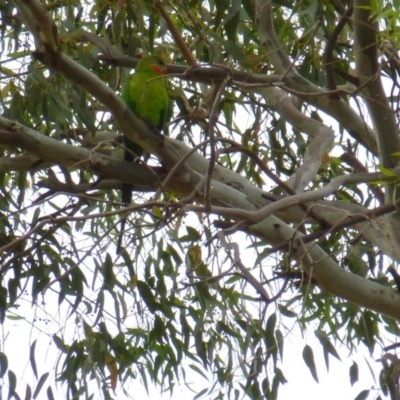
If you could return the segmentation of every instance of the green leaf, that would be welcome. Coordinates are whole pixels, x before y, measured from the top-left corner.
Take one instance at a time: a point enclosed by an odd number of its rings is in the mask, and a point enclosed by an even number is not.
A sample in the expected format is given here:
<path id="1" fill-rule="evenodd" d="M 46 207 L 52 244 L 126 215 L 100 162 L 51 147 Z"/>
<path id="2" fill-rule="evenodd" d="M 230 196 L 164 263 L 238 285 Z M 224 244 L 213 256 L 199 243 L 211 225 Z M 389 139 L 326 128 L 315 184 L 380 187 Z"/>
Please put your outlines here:
<path id="1" fill-rule="evenodd" d="M 35 358 L 35 349 L 37 340 L 36 342 L 36 340 L 31 344 L 30 349 L 30 357 L 29 357 L 32 369 L 34 374 L 37 380 L 38 377 L 37 370 L 37 368 Z"/>
<path id="2" fill-rule="evenodd" d="M 227 40 L 223 42 L 223 45 L 226 51 L 236 60 L 241 61 L 246 59 L 246 58 L 240 47 L 235 43 L 231 41 Z"/>
<path id="3" fill-rule="evenodd" d="M 271 395 L 271 400 L 275 400 L 278 399 L 278 389 L 281 384 L 283 384 L 287 383 L 287 381 L 282 372 L 279 368 L 276 368 L 275 371 L 275 375 L 272 382 Z"/>
<path id="4" fill-rule="evenodd" d="M 6 314 L 7 306 L 7 297 L 8 291 L 5 287 L 1 286 L 0 287 L 0 323 L 3 325 Z"/>
<path id="5" fill-rule="evenodd" d="M 233 0 L 233 3 L 231 8 L 230 8 L 228 13 L 224 19 L 223 23 L 225 28 L 228 39 L 232 42 L 236 40 L 236 34 L 238 27 L 238 26 L 240 19 L 240 12 L 241 0 Z"/>
<path id="6" fill-rule="evenodd" d="M 366 400 L 368 398 L 370 390 L 364 390 L 362 391 L 358 394 L 354 400 Z"/>
<path id="7" fill-rule="evenodd" d="M 279 351 L 280 358 L 283 362 L 283 352 L 284 340 L 282 332 L 278 329 L 275 332 L 276 341 Z"/>
<path id="8" fill-rule="evenodd" d="M 207 388 L 206 388 L 202 390 L 194 397 L 193 396 L 193 400 L 200 398 L 205 394 L 206 394 L 209 389 Z"/>
<path id="9" fill-rule="evenodd" d="M 312 348 L 308 345 L 306 345 L 303 350 L 303 358 L 312 375 L 312 376 L 317 383 L 319 383 L 317 375 L 316 367 Z"/>
<path id="10" fill-rule="evenodd" d="M 25 318 L 21 316 L 17 315 L 7 315 L 7 317 L 6 318 L 12 321 L 18 321 L 25 320 Z"/>
<path id="11" fill-rule="evenodd" d="M 197 354 L 203 362 L 204 369 L 205 368 L 207 368 L 208 362 L 207 355 L 206 346 L 203 340 L 203 335 L 202 331 L 200 331 L 194 336 L 195 341 L 195 345 L 197 353 Z"/>
<path id="12" fill-rule="evenodd" d="M 49 373 L 46 373 L 42 375 L 40 379 L 33 395 L 33 398 L 36 399 L 39 394 L 40 391 L 49 375 Z"/>
<path id="13" fill-rule="evenodd" d="M 359 336 L 368 347 L 372 355 L 376 341 L 376 335 L 378 335 L 377 320 L 375 315 L 368 310 L 362 312 L 359 324 Z"/>
<path id="14" fill-rule="evenodd" d="M 137 287 L 141 297 L 145 303 L 151 313 L 156 313 L 154 312 L 160 309 L 160 304 L 156 301 L 154 296 L 151 290 L 148 285 L 144 282 L 138 279 L 137 283 Z"/>
<path id="15" fill-rule="evenodd" d="M 53 336 L 53 340 L 56 345 L 58 349 L 65 353 L 67 353 L 69 348 L 64 342 L 61 338 L 54 334 Z"/>
<path id="16" fill-rule="evenodd" d="M 186 226 L 187 233 L 186 235 L 179 238 L 179 242 L 183 243 L 184 242 L 195 242 L 201 239 L 201 234 L 194 228 L 190 226 Z"/>
<path id="17" fill-rule="evenodd" d="M 106 257 L 105 262 L 104 262 L 102 270 L 104 278 L 104 284 L 106 289 L 110 291 L 113 289 L 116 281 L 116 277 L 114 271 L 113 272 L 114 263 L 110 254 L 108 253 L 107 252 Z"/>
<path id="18" fill-rule="evenodd" d="M 32 392 L 31 388 L 27 383 L 26 389 L 25 396 L 24 400 L 31 400 L 32 396 Z"/>
<path id="19" fill-rule="evenodd" d="M 190 364 L 189 367 L 190 368 L 194 371 L 198 373 L 200 375 L 205 379 L 208 381 L 209 380 L 207 376 L 198 366 L 194 364 Z"/>
<path id="20" fill-rule="evenodd" d="M 227 14 L 224 18 L 222 23 L 225 25 L 227 23 L 239 13 L 241 6 L 241 0 L 231 0 L 229 3 L 228 13 Z"/>
<path id="21" fill-rule="evenodd" d="M 277 363 L 277 358 L 278 348 L 275 337 L 275 327 L 277 318 L 276 313 L 272 313 L 274 314 L 271 314 L 267 321 L 266 328 L 266 341 L 267 355 L 267 359 L 268 359 L 272 356 L 275 368 Z"/>
<path id="22" fill-rule="evenodd" d="M 242 3 L 245 10 L 249 16 L 251 21 L 254 21 L 255 19 L 255 11 L 254 2 L 251 0 L 242 0 Z"/>
<path id="23" fill-rule="evenodd" d="M 350 382 L 352 386 L 357 382 L 359 378 L 359 374 L 358 365 L 356 362 L 353 362 L 353 363 L 349 370 Z"/>
<path id="24" fill-rule="evenodd" d="M 10 400 L 15 394 L 15 392 L 17 380 L 15 373 L 13 371 L 9 370 L 8 372 L 9 390 L 7 399 Z"/>
<path id="25" fill-rule="evenodd" d="M 11 305 L 14 304 L 17 299 L 18 294 L 18 290 L 20 286 L 20 282 L 19 279 L 15 278 L 12 278 L 8 280 L 8 288 L 9 302 Z"/>
<path id="26" fill-rule="evenodd" d="M 340 360 L 340 358 L 336 350 L 330 341 L 328 337 L 323 331 L 318 330 L 314 331 L 315 335 L 318 339 L 323 347 L 325 361 L 327 369 L 328 371 L 329 369 L 329 361 L 328 354 L 330 354 Z"/>
<path id="27" fill-rule="evenodd" d="M 380 171 L 381 172 L 385 175 L 389 177 L 398 177 L 395 173 L 388 169 L 380 165 L 377 165 L 377 167 Z"/>
<path id="28" fill-rule="evenodd" d="M 4 376 L 7 371 L 8 367 L 8 360 L 6 354 L 5 354 L 2 352 L 0 352 L 0 379 L 4 377 Z"/>
<path id="29" fill-rule="evenodd" d="M 279 304 L 278 307 L 280 312 L 285 316 L 291 318 L 297 317 L 299 315 L 286 307 L 286 306 Z"/>
<path id="30" fill-rule="evenodd" d="M 47 400 L 55 400 L 52 390 L 53 389 L 49 386 L 46 392 L 47 396 Z"/>
<path id="31" fill-rule="evenodd" d="M 216 329 L 218 333 L 223 332 L 229 336 L 240 338 L 240 335 L 239 335 L 225 323 L 221 321 L 218 321 L 216 325 Z"/>

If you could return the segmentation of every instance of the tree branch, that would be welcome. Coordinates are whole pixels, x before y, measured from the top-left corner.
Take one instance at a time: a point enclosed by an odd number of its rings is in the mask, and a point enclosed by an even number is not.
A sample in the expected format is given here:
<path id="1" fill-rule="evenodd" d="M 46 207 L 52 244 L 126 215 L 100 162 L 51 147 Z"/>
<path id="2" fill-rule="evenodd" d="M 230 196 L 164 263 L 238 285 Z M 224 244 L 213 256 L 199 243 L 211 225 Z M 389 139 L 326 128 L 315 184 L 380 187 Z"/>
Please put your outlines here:
<path id="1" fill-rule="evenodd" d="M 374 22 L 370 1 L 364 0 L 354 0 L 354 8 L 353 21 L 357 75 L 360 81 L 361 88 L 360 91 L 366 96 L 364 100 L 367 106 L 377 133 L 377 137 L 380 161 L 385 168 L 391 168 L 396 166 L 399 162 L 398 156 L 393 154 L 400 151 L 400 138 L 394 114 L 387 100 L 380 76 L 380 68 L 378 60 L 377 43 L 379 31 L 377 22 Z M 393 189 L 386 197 L 387 201 L 392 201 Z M 399 191 L 396 191 L 396 198 L 400 195 Z"/>

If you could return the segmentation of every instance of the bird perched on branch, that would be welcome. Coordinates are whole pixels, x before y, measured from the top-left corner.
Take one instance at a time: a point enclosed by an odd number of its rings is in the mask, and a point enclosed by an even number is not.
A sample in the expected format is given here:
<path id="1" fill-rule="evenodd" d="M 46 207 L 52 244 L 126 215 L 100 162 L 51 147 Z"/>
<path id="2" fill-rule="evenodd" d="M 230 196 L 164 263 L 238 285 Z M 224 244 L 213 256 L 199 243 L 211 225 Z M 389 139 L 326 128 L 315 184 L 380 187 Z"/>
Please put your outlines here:
<path id="1" fill-rule="evenodd" d="M 165 79 L 160 78 L 166 71 L 166 65 L 164 61 L 160 56 L 154 55 L 149 55 L 141 58 L 135 70 L 135 73 L 129 78 L 122 91 L 122 98 L 130 109 L 140 118 L 148 123 L 151 128 L 161 133 L 165 124 L 169 110 L 169 104 L 168 93 Z M 131 162 L 142 156 L 143 150 L 139 145 L 133 142 L 125 136 L 124 141 L 125 151 L 124 160 Z M 132 200 L 132 185 L 123 183 L 121 200 L 125 205 L 129 205 Z M 121 231 L 118 239 L 117 254 L 121 252 L 122 238 L 125 227 L 126 218 L 123 218 L 121 224 Z"/>

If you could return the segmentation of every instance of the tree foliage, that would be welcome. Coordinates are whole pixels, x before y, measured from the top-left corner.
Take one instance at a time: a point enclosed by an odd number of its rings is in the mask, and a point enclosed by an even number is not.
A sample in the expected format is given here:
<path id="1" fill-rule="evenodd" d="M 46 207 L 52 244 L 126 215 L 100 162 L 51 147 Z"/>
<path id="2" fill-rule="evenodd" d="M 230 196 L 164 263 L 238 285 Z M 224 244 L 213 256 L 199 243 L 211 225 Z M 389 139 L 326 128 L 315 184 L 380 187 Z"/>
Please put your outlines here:
<path id="1" fill-rule="evenodd" d="M 364 389 L 357 398 L 384 396 L 399 399 L 399 364 L 395 345 L 400 317 L 400 280 L 396 270 L 400 260 L 399 121 L 399 1 L 340 0 L 326 1 L 212 0 L 208 1 L 112 0 L 78 1 L 1 0 L 1 25 L 0 208 L 0 320 L 12 335 L 11 321 L 32 330 L 28 360 L 34 379 L 24 384 L 21 371 L 10 366 L 13 351 L 4 339 L 0 354 L 0 376 L 6 383 L 9 398 L 55 397 L 61 390 L 67 399 L 135 397 L 130 389 L 134 381 L 172 393 L 178 385 L 190 386 L 189 373 L 212 380 L 192 397 L 276 399 L 285 380 L 285 345 L 293 324 L 302 331 L 315 331 L 328 367 L 330 357 L 340 358 L 335 346 L 342 342 L 354 356 L 362 345 L 381 363 L 381 374 L 374 390 Z M 122 84 L 137 63 L 139 54 L 160 53 L 168 60 L 169 96 L 174 105 L 167 136 L 158 135 L 128 109 L 119 96 Z M 136 163 L 123 162 L 123 134 L 149 154 Z M 318 381 L 318 366 L 311 344 L 303 348 L 303 371 Z M 38 361 L 39 341 L 58 357 L 46 370 Z M 118 201 L 123 181 L 134 186 L 134 202 L 127 208 Z M 123 253 L 114 253 L 120 222 L 128 217 Z M 349 372 L 351 385 L 358 380 L 358 365 L 354 362 Z"/>

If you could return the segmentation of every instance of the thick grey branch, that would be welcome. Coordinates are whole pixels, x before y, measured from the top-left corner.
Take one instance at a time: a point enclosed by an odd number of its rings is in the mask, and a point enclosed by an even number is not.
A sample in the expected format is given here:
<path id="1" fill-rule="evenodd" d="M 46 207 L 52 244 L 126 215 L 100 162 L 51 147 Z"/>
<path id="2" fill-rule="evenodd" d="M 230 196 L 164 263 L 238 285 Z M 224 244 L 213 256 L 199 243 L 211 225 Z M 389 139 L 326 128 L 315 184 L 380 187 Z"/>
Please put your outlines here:
<path id="1" fill-rule="evenodd" d="M 373 132 L 354 110 L 350 106 L 347 102 L 341 99 L 335 100 L 331 99 L 329 95 L 319 96 L 326 91 L 313 84 L 300 75 L 291 61 L 285 52 L 276 35 L 273 21 L 272 4 L 272 0 L 256 0 L 256 23 L 260 40 L 277 72 L 284 75 L 283 81 L 288 88 L 296 91 L 296 95 L 309 104 L 313 105 L 334 118 L 357 140 L 363 144 L 367 149 L 377 154 L 377 146 L 375 137 Z"/>
<path id="2" fill-rule="evenodd" d="M 368 0 L 355 0 L 353 18 L 356 67 L 358 77 L 360 81 L 361 93 L 365 95 L 364 99 L 376 131 L 379 150 L 380 161 L 385 168 L 392 168 L 399 164 L 399 157 L 392 154 L 400 150 L 400 142 L 399 133 L 394 114 L 387 100 L 380 76 L 380 68 L 378 60 L 378 22 L 374 22 L 374 16 L 372 15 L 371 2 Z M 391 201 L 393 197 L 389 194 L 386 199 Z"/>

